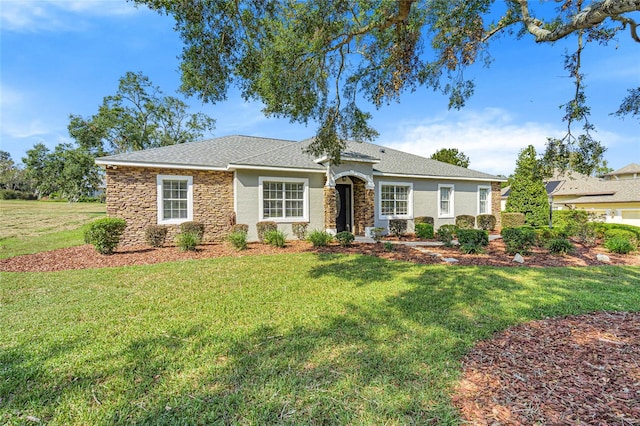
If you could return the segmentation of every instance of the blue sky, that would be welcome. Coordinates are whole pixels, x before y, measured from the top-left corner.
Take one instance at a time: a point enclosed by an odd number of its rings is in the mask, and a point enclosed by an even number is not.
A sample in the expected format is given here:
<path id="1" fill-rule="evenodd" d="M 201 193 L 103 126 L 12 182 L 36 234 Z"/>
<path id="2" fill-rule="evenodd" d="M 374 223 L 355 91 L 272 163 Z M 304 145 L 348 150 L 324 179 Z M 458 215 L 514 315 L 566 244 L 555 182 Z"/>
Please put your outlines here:
<path id="1" fill-rule="evenodd" d="M 67 129 L 70 114 L 89 116 L 95 114 L 104 97 L 116 93 L 119 78 L 129 71 L 142 72 L 167 95 L 175 95 L 180 82 L 178 57 L 182 47 L 179 37 L 173 30 L 173 19 L 119 0 L 106 1 L 92 0 L 20 1 L 0 0 L 1 51 L 0 104 L 0 149 L 9 152 L 17 163 L 34 144 L 41 142 L 51 148 L 62 142 L 71 142 Z M 466 72 L 477 80 L 476 94 L 462 111 L 447 111 L 447 98 L 424 87 L 403 97 L 401 102 L 376 110 L 372 107 L 374 125 L 380 133 L 377 143 L 428 157 L 440 148 L 458 148 L 470 157 L 470 168 L 496 174 L 512 174 L 519 150 L 532 143 L 540 153 L 548 136 L 562 136 L 566 128 L 559 106 L 569 99 L 574 88 L 563 67 L 563 52 L 573 44 L 538 45 L 528 38 L 518 41 L 503 38 L 492 47 L 494 61 L 489 68 L 478 66 Z M 640 163 L 640 121 L 630 117 L 622 120 L 609 114 L 617 109 L 628 88 L 640 86 L 640 44 L 632 42 L 627 34 L 620 34 L 618 42 L 608 47 L 589 45 L 583 58 L 588 97 L 592 108 L 591 122 L 598 128 L 597 136 L 608 149 L 604 157 L 615 170 L 632 162 Z M 206 113 L 218 121 L 212 136 L 240 134 L 298 140 L 312 136 L 317 129 L 262 116 L 260 104 L 243 102 L 236 92 L 230 92 L 227 102 L 216 105 L 202 105 L 195 97 L 186 100 L 193 110 Z"/>

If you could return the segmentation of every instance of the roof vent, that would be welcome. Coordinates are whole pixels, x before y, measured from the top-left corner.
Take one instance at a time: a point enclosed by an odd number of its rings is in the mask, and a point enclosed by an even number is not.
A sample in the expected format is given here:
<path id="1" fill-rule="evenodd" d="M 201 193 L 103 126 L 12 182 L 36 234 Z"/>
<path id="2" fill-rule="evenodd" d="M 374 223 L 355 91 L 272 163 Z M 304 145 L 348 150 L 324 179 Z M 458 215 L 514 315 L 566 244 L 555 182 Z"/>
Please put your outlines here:
<path id="1" fill-rule="evenodd" d="M 381 148 L 379 151 L 382 153 L 385 153 L 385 149 Z"/>

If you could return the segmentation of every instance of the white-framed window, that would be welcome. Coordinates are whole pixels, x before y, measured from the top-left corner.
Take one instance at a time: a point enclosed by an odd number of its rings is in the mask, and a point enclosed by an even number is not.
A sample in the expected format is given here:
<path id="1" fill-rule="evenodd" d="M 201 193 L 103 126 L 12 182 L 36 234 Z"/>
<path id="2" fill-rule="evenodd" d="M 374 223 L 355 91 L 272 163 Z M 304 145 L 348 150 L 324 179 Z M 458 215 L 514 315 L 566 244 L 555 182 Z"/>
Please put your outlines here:
<path id="1" fill-rule="evenodd" d="M 454 192 L 455 186 L 452 184 L 438 184 L 438 217 L 443 218 L 450 218 L 454 217 Z"/>
<path id="2" fill-rule="evenodd" d="M 411 219 L 413 216 L 413 184 L 405 182 L 379 182 L 378 189 L 378 203 L 379 219 Z"/>
<path id="3" fill-rule="evenodd" d="M 486 185 L 478 185 L 478 205 L 477 207 L 478 215 L 483 214 L 491 214 L 491 187 Z"/>
<path id="4" fill-rule="evenodd" d="M 157 175 L 157 196 L 158 224 L 179 224 L 184 222 L 193 220 L 193 180 L 192 176 L 163 175 Z"/>
<path id="5" fill-rule="evenodd" d="M 308 191 L 308 178 L 259 177 L 259 199 L 260 209 L 259 216 L 261 221 L 268 220 L 286 222 L 308 221 L 309 202 Z"/>

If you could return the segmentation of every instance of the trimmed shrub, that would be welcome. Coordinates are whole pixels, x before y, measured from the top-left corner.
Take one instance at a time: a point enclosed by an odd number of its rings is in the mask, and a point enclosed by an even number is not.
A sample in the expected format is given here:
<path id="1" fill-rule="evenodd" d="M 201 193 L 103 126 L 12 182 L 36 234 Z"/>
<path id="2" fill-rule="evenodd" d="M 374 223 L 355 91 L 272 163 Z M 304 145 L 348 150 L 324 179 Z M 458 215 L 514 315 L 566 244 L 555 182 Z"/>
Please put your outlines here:
<path id="1" fill-rule="evenodd" d="M 380 242 L 385 233 L 385 229 L 380 227 L 376 227 L 372 229 L 371 230 L 371 237 L 376 243 Z"/>
<path id="2" fill-rule="evenodd" d="M 466 244 L 462 244 L 460 247 L 460 251 L 465 254 L 480 254 L 485 252 L 483 246 L 479 244 L 468 243 Z"/>
<path id="3" fill-rule="evenodd" d="M 606 231 L 604 236 L 605 240 L 605 245 L 608 240 L 614 239 L 623 239 L 628 241 L 632 246 L 637 247 L 638 243 L 638 239 L 636 234 L 631 231 L 624 229 L 611 229 Z"/>
<path id="4" fill-rule="evenodd" d="M 393 235 L 399 238 L 406 233 L 407 227 L 407 220 L 405 219 L 392 219 L 390 220 L 389 221 L 389 232 Z"/>
<path id="5" fill-rule="evenodd" d="M 384 244 L 384 251 L 389 252 L 393 252 L 395 248 L 393 243 L 389 242 L 391 241 L 386 241 Z"/>
<path id="6" fill-rule="evenodd" d="M 471 215 L 460 215 L 455 217 L 455 224 L 458 228 L 459 229 L 473 229 L 475 226 L 475 217 Z"/>
<path id="7" fill-rule="evenodd" d="M 286 243 L 286 236 L 283 232 L 276 229 L 277 230 L 270 230 L 265 232 L 263 236 L 266 244 L 272 245 L 276 247 L 283 248 Z"/>
<path id="8" fill-rule="evenodd" d="M 350 246 L 353 241 L 354 241 L 355 237 L 351 232 L 346 231 L 342 231 L 338 233 L 337 233 L 335 237 L 339 244 L 344 247 L 349 246 Z"/>
<path id="9" fill-rule="evenodd" d="M 437 237 L 439 241 L 443 242 L 445 246 L 449 247 L 452 246 L 452 242 L 456 234 L 457 230 L 456 225 L 441 225 L 437 232 Z"/>
<path id="10" fill-rule="evenodd" d="M 502 228 L 516 228 L 524 226 L 525 222 L 525 216 L 523 213 L 513 212 L 501 212 L 501 224 Z"/>
<path id="11" fill-rule="evenodd" d="M 489 244 L 488 236 L 488 232 L 484 230 L 476 229 L 458 229 L 456 234 L 460 245 L 471 244 L 485 246 Z"/>
<path id="12" fill-rule="evenodd" d="M 193 232 L 180 232 L 176 237 L 176 244 L 181 251 L 195 251 L 198 244 L 200 244 L 201 240 L 198 234 Z"/>
<path id="13" fill-rule="evenodd" d="M 149 246 L 157 248 L 161 247 L 164 245 L 168 230 L 167 226 L 157 225 L 149 225 L 145 231 L 145 240 Z"/>
<path id="14" fill-rule="evenodd" d="M 126 220 L 119 218 L 115 218 L 105 217 L 92 222 L 88 225 L 84 232 L 84 239 L 87 244 L 92 244 L 98 253 L 109 255 L 112 254 L 117 246 L 126 227 Z"/>
<path id="15" fill-rule="evenodd" d="M 231 226 L 231 233 L 236 232 L 243 232 L 246 234 L 248 234 L 249 229 L 249 225 L 245 224 L 235 224 Z"/>
<path id="16" fill-rule="evenodd" d="M 333 240 L 333 236 L 329 233 L 325 231 L 314 230 L 310 232 L 310 233 L 307 239 L 311 242 L 314 247 L 323 247 L 328 246 L 331 241 Z"/>
<path id="17" fill-rule="evenodd" d="M 628 240 L 624 238 L 620 237 L 614 237 L 605 241 L 605 246 L 610 252 L 620 254 L 627 254 L 635 250 L 634 245 Z"/>
<path id="18" fill-rule="evenodd" d="M 528 226 L 521 226 L 523 227 L 511 228 L 504 228 L 501 233 L 505 246 L 505 252 L 511 255 L 518 253 L 523 255 L 529 254 L 531 247 L 536 243 L 536 235 L 534 229 Z"/>
<path id="19" fill-rule="evenodd" d="M 419 216 L 414 218 L 414 224 L 425 223 L 434 226 L 434 219 L 433 217 L 425 216 Z"/>
<path id="20" fill-rule="evenodd" d="M 256 224 L 257 233 L 258 239 L 261 243 L 264 242 L 264 236 L 268 231 L 272 231 L 277 230 L 277 223 L 273 221 L 261 221 Z"/>
<path id="21" fill-rule="evenodd" d="M 599 222 L 593 225 L 598 238 L 605 238 L 605 232 L 609 230 L 619 229 L 629 231 L 635 234 L 638 240 L 640 240 L 640 227 L 631 225 L 624 224 L 606 223 Z"/>
<path id="22" fill-rule="evenodd" d="M 180 233 L 184 234 L 188 233 L 195 234 L 199 240 L 198 244 L 202 241 L 205 231 L 205 227 L 204 223 L 195 221 L 191 221 L 187 222 L 183 222 L 180 226 Z"/>
<path id="23" fill-rule="evenodd" d="M 308 224 L 307 222 L 294 222 L 296 223 L 292 223 L 292 231 L 298 240 L 305 240 L 307 236 L 307 232 Z"/>
<path id="24" fill-rule="evenodd" d="M 247 231 L 240 229 L 236 229 L 229 234 L 227 238 L 228 240 L 233 246 L 238 251 L 247 249 L 248 244 L 247 243 Z"/>
<path id="25" fill-rule="evenodd" d="M 434 237 L 434 229 L 433 225 L 426 223 L 416 223 L 415 226 L 415 231 L 416 237 L 417 237 L 421 239 L 433 239 Z"/>
<path id="26" fill-rule="evenodd" d="M 495 216 L 491 214 L 481 214 L 476 217 L 477 225 L 479 229 L 491 231 L 495 230 L 495 225 L 496 227 L 497 220 Z"/>
<path id="27" fill-rule="evenodd" d="M 548 242 L 553 239 L 564 238 L 568 237 L 564 230 L 555 229 L 551 229 L 547 227 L 539 228 L 534 229 L 536 236 L 536 245 L 539 247 L 545 247 Z"/>
<path id="28" fill-rule="evenodd" d="M 575 249 L 572 243 L 566 238 L 553 238 L 548 240 L 545 246 L 549 251 L 550 253 L 555 254 L 563 254 L 572 253 Z"/>

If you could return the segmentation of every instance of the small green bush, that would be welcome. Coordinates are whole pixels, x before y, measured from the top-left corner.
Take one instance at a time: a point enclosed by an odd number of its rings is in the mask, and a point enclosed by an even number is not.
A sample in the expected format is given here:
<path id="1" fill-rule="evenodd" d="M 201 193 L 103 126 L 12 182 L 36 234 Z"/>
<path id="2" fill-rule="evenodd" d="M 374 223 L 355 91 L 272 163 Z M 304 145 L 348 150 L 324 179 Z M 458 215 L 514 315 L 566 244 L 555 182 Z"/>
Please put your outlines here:
<path id="1" fill-rule="evenodd" d="M 592 222 L 587 222 L 578 226 L 575 232 L 575 238 L 580 242 L 586 245 L 591 246 L 596 246 L 596 223 Z"/>
<path id="2" fill-rule="evenodd" d="M 86 243 L 93 245 L 98 253 L 105 254 L 112 254 L 117 246 L 126 227 L 126 222 L 124 219 L 118 218 L 105 217 L 92 222 L 87 226 L 84 232 L 84 239 Z"/>
<path id="3" fill-rule="evenodd" d="M 581 227 L 588 223 L 589 218 L 587 212 L 583 210 L 553 210 L 552 217 L 553 228 L 564 232 L 569 237 L 575 236 Z"/>
<path id="4" fill-rule="evenodd" d="M 475 245 L 484 246 L 488 245 L 488 232 L 484 230 L 478 229 L 458 229 L 456 234 L 460 245 L 470 244 Z"/>
<path id="5" fill-rule="evenodd" d="M 434 237 L 434 229 L 433 225 L 426 223 L 416 223 L 415 226 L 415 231 L 416 237 L 417 237 L 421 239 L 433 239 Z"/>
<path id="6" fill-rule="evenodd" d="M 460 229 L 473 229 L 475 226 L 475 217 L 471 215 L 460 215 L 455 217 L 455 225 Z"/>
<path id="7" fill-rule="evenodd" d="M 502 228 L 515 228 L 519 227 L 524 226 L 525 222 L 525 216 L 523 213 L 513 212 L 501 212 L 501 224 Z"/>
<path id="8" fill-rule="evenodd" d="M 180 232 L 176 237 L 176 244 L 181 251 L 195 251 L 198 244 L 200 244 L 201 240 L 198 234 L 194 232 Z"/>
<path id="9" fill-rule="evenodd" d="M 247 249 L 248 245 L 247 240 L 247 231 L 239 229 L 233 231 L 228 235 L 227 239 L 233 246 L 238 251 Z"/>
<path id="10" fill-rule="evenodd" d="M 435 222 L 433 217 L 425 216 L 419 216 L 414 218 L 414 224 L 425 223 L 434 226 Z"/>
<path id="11" fill-rule="evenodd" d="M 307 236 L 307 232 L 308 224 L 307 222 L 294 222 L 296 223 L 292 223 L 292 231 L 298 240 L 305 240 Z"/>
<path id="12" fill-rule="evenodd" d="M 612 239 L 623 239 L 628 241 L 632 246 L 637 247 L 638 243 L 638 239 L 635 233 L 631 231 L 624 229 L 611 229 L 606 231 L 604 237 L 606 242 Z"/>
<path id="13" fill-rule="evenodd" d="M 443 242 L 445 246 L 450 247 L 458 229 L 456 225 L 441 225 L 437 232 L 437 237 L 439 241 Z"/>
<path id="14" fill-rule="evenodd" d="M 572 243 L 566 238 L 553 238 L 548 240 L 545 246 L 549 251 L 550 253 L 555 254 L 563 254 L 572 253 L 575 249 Z"/>
<path id="15" fill-rule="evenodd" d="M 482 245 L 478 244 L 471 243 L 467 243 L 465 244 L 461 244 L 460 249 L 461 252 L 465 254 L 480 254 L 485 252 L 485 251 Z"/>
<path id="16" fill-rule="evenodd" d="M 333 240 L 333 236 L 329 233 L 325 231 L 314 230 L 309 233 L 309 235 L 307 238 L 312 244 L 315 247 L 323 247 L 328 246 L 331 241 Z"/>
<path id="17" fill-rule="evenodd" d="M 553 239 L 563 238 L 567 238 L 568 236 L 564 230 L 555 229 L 555 228 L 551 229 L 547 227 L 541 228 L 535 228 L 534 231 L 536 235 L 536 245 L 540 247 L 545 247 L 548 242 Z"/>
<path id="18" fill-rule="evenodd" d="M 393 235 L 399 238 L 406 233 L 407 227 L 407 220 L 403 219 L 392 219 L 390 220 L 389 221 L 389 232 Z"/>
<path id="19" fill-rule="evenodd" d="M 501 232 L 505 246 L 505 252 L 511 255 L 518 253 L 525 255 L 530 253 L 530 249 L 536 243 L 536 235 L 534 229 L 528 226 L 521 226 L 523 227 L 511 228 L 503 228 Z"/>
<path id="20" fill-rule="evenodd" d="M 286 243 L 286 235 L 282 231 L 275 229 L 277 230 L 270 230 L 265 232 L 263 236 L 266 244 L 272 245 L 276 247 L 283 248 Z"/>
<path id="21" fill-rule="evenodd" d="M 163 246 L 165 242 L 168 230 L 167 226 L 157 225 L 149 225 L 145 231 L 145 240 L 149 246 L 153 247 L 158 248 Z"/>
<path id="22" fill-rule="evenodd" d="M 593 224 L 597 238 L 605 238 L 606 231 L 611 230 L 617 229 L 629 231 L 635 234 L 637 239 L 640 240 L 640 227 L 626 224 L 606 223 L 599 222 Z"/>
<path id="23" fill-rule="evenodd" d="M 199 240 L 198 244 L 203 240 L 205 229 L 204 223 L 195 221 L 190 221 L 188 222 L 183 222 L 180 226 L 180 233 L 184 234 L 188 233 L 195 234 Z"/>
<path id="24" fill-rule="evenodd" d="M 495 216 L 491 214 L 481 214 L 476 217 L 477 225 L 479 229 L 491 231 L 495 230 L 496 223 L 497 221 Z"/>
<path id="25" fill-rule="evenodd" d="M 391 241 L 386 241 L 384 244 L 383 249 L 384 247 L 384 251 L 389 252 L 393 252 L 395 248 L 393 243 L 389 242 Z"/>
<path id="26" fill-rule="evenodd" d="M 233 224 L 231 228 L 231 233 L 236 232 L 243 232 L 246 234 L 248 234 L 249 230 L 249 225 L 245 224 Z"/>
<path id="27" fill-rule="evenodd" d="M 376 227 L 372 229 L 371 230 L 371 237 L 376 243 L 380 242 L 385 233 L 385 229 L 380 227 Z"/>
<path id="28" fill-rule="evenodd" d="M 261 243 L 264 242 L 264 236 L 268 231 L 272 231 L 277 230 L 277 223 L 273 221 L 261 221 L 256 224 L 257 233 L 258 239 Z"/>
<path id="29" fill-rule="evenodd" d="M 350 232 L 346 231 L 342 231 L 338 233 L 337 233 L 335 238 L 339 243 L 342 247 L 350 246 L 356 237 Z"/>
<path id="30" fill-rule="evenodd" d="M 627 254 L 635 250 L 634 245 L 627 239 L 620 237 L 613 237 L 605 241 L 605 246 L 610 252 L 620 254 Z"/>

